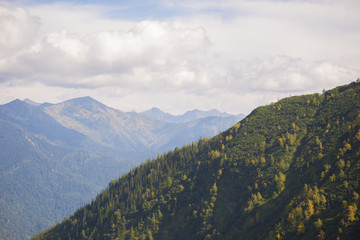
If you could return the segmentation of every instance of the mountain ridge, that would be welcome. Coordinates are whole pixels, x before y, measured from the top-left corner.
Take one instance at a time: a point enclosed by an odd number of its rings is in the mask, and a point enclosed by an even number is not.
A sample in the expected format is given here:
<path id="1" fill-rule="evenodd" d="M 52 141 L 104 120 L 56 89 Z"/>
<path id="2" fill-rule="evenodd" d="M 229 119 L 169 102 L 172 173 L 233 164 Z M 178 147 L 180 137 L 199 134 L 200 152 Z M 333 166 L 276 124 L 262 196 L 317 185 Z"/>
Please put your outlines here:
<path id="1" fill-rule="evenodd" d="M 31 105 L 35 106 L 39 106 L 43 104 L 41 103 L 39 103 L 35 102 L 28 98 L 26 98 L 22 101 L 24 102 Z"/>
<path id="2" fill-rule="evenodd" d="M 176 123 L 187 122 L 194 120 L 195 120 L 212 116 L 223 117 L 230 117 L 234 116 L 240 119 L 244 118 L 246 116 L 243 114 L 239 114 L 235 115 L 229 114 L 225 112 L 221 112 L 215 109 L 204 111 L 197 109 L 190 110 L 182 114 L 178 115 L 173 115 L 169 113 L 167 113 L 156 107 L 154 107 L 150 109 L 139 113 L 139 114 L 163 121 Z"/>

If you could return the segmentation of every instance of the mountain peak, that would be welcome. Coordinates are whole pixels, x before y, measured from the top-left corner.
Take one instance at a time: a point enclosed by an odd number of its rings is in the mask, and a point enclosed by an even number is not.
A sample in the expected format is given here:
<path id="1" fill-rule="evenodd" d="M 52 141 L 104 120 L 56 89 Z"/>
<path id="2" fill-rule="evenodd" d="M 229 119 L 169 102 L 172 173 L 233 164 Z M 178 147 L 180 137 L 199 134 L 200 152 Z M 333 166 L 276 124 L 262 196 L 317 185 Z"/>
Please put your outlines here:
<path id="1" fill-rule="evenodd" d="M 39 106 L 43 103 L 39 103 L 35 102 L 28 98 L 25 98 L 23 101 L 23 102 L 28 104 L 31 105 L 35 106 Z"/>
<path id="2" fill-rule="evenodd" d="M 229 117 L 234 116 L 225 112 L 221 112 L 218 110 L 214 109 L 206 111 L 195 109 L 188 111 L 181 115 L 172 115 L 168 113 L 164 112 L 160 109 L 156 107 L 154 107 L 149 110 L 140 113 L 140 114 L 160 120 L 170 122 L 180 123 L 181 122 L 188 122 L 190 121 L 208 117 Z"/>
<path id="3" fill-rule="evenodd" d="M 31 106 L 31 105 L 24 102 L 19 99 L 16 99 L 3 105 L 3 106 L 12 107 L 10 108 L 17 107 L 22 107 Z"/>
<path id="4" fill-rule="evenodd" d="M 85 102 L 94 103 L 92 102 L 101 103 L 99 102 L 93 98 L 89 96 L 83 96 L 85 97 L 80 97 L 67 100 L 64 102 L 83 102 L 83 103 Z"/>
<path id="5" fill-rule="evenodd" d="M 81 97 L 68 100 L 60 103 L 54 104 L 49 104 L 42 106 L 45 112 L 60 122 L 65 126 L 72 129 L 77 129 L 79 123 L 76 121 L 86 121 L 87 123 L 92 122 L 96 121 L 100 118 L 104 118 L 106 114 L 110 108 L 94 99 L 88 96 L 84 97 Z M 93 117 L 96 116 L 96 119 Z"/>
<path id="6" fill-rule="evenodd" d="M 93 98 L 89 96 L 85 96 L 85 97 L 74 98 L 63 102 L 61 103 L 60 104 L 66 107 L 79 107 L 87 109 L 102 108 L 106 108 L 107 106 L 98 101 Z"/>
<path id="7" fill-rule="evenodd" d="M 170 115 L 172 114 L 167 113 L 156 107 L 154 107 L 150 109 L 142 112 L 140 112 L 140 114 L 151 118 L 157 119 L 163 121 L 172 122 L 175 117 L 176 116 Z"/>
<path id="8" fill-rule="evenodd" d="M 228 117 L 233 115 L 223 112 L 223 113 L 218 110 L 214 109 L 206 111 L 203 111 L 198 109 L 194 109 L 194 110 L 189 111 L 184 114 L 183 115 L 184 120 L 189 121 L 196 119 L 198 119 L 212 116 L 223 117 Z"/>
<path id="9" fill-rule="evenodd" d="M 51 103 L 45 102 L 41 104 L 40 107 L 44 108 L 50 106 L 54 104 Z"/>
<path id="10" fill-rule="evenodd" d="M 148 111 L 159 113 L 166 113 L 160 109 L 156 107 L 154 107 L 149 110 Z"/>
<path id="11" fill-rule="evenodd" d="M 18 104 L 24 102 L 17 98 L 15 99 L 14 100 L 7 103 L 8 104 Z"/>

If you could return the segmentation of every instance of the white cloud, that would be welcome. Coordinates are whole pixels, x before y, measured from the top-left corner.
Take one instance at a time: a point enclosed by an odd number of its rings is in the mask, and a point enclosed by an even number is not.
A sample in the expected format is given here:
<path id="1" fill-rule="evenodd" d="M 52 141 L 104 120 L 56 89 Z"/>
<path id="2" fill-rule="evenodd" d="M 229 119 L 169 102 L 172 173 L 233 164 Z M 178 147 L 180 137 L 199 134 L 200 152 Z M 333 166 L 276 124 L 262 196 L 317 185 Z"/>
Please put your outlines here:
<path id="1" fill-rule="evenodd" d="M 337 64 L 344 65 L 354 68 L 358 68 L 358 57 L 360 53 L 360 43 L 359 39 L 360 25 L 360 18 L 358 14 L 360 7 L 359 1 L 352 1 L 346 5 L 345 1 L 225 1 L 221 5 L 214 1 L 197 1 L 199 13 L 203 13 L 204 9 L 224 9 L 218 14 L 203 14 L 189 20 L 195 24 L 202 25 L 206 28 L 210 38 L 215 47 L 215 51 L 227 58 L 235 58 L 246 59 L 259 57 L 264 58 L 279 55 L 285 55 L 302 58 L 306 61 L 314 61 L 324 60 L 331 61 Z M 180 5 L 185 4 L 191 9 L 190 1 L 176 1 Z"/>
<path id="2" fill-rule="evenodd" d="M 37 35 L 39 28 L 39 21 L 36 17 L 32 17 L 25 9 L 21 8 L 9 8 L 0 4 L 0 28 L 1 32 L 0 37 L 0 57 L 10 57 L 12 53 L 17 53 L 29 47 L 34 39 Z"/>
<path id="3" fill-rule="evenodd" d="M 10 58 L 3 58 L 0 64 L 2 74 L 24 79 L 42 81 L 48 84 L 58 86 L 97 87 L 107 84 L 118 86 L 135 87 L 144 84 L 152 84 L 157 81 L 165 81 L 162 85 L 168 85 L 179 86 L 180 82 L 192 81 L 194 74 L 191 70 L 178 68 L 187 64 L 194 55 L 203 53 L 209 45 L 209 41 L 203 28 L 188 28 L 176 22 L 142 21 L 129 30 L 107 31 L 96 32 L 83 36 L 69 33 L 65 31 L 48 33 L 26 51 L 17 52 Z M 173 80 L 166 72 L 170 72 L 178 77 Z M 161 79 L 154 78 L 159 76 Z"/>
<path id="4" fill-rule="evenodd" d="M 89 49 L 85 44 L 78 39 L 76 38 L 67 36 L 67 34 L 64 30 L 59 33 L 53 33 L 49 34 L 47 38 L 47 42 L 54 48 L 59 50 L 65 55 L 71 59 L 76 60 L 74 61 L 84 62 L 86 59 Z"/>
<path id="5" fill-rule="evenodd" d="M 252 91 L 281 92 L 296 93 L 301 92 L 316 91 L 322 88 L 328 88 L 347 83 L 350 80 L 355 80 L 357 75 L 356 71 L 348 69 L 326 62 L 317 62 L 309 64 L 298 58 L 296 59 L 286 56 L 277 56 L 263 60 L 253 60 L 250 62 L 236 62 L 232 63 L 230 72 L 231 78 L 230 84 L 236 82 L 236 88 L 232 89 L 244 92 Z"/>
<path id="6" fill-rule="evenodd" d="M 25 95 L 35 100 L 42 91 L 53 92 L 53 100 L 63 100 L 83 94 L 94 96 L 108 104 L 127 110 L 157 106 L 169 111 L 178 111 L 194 108 L 210 109 L 215 107 L 232 112 L 249 112 L 252 108 L 277 98 L 299 93 L 317 91 L 353 81 L 359 76 L 360 67 L 360 4 L 356 1 L 241 1 L 225 0 L 221 5 L 216 1 L 166 1 L 162 7 L 181 10 L 184 15 L 175 15 L 166 19 L 156 19 L 140 21 L 106 17 L 109 12 L 118 10 L 118 6 L 77 5 L 60 3 L 15 7 L 9 4 L 0 5 L 0 31 L 5 33 L 0 36 L 0 101 L 4 103 L 12 96 L 20 98 Z"/>

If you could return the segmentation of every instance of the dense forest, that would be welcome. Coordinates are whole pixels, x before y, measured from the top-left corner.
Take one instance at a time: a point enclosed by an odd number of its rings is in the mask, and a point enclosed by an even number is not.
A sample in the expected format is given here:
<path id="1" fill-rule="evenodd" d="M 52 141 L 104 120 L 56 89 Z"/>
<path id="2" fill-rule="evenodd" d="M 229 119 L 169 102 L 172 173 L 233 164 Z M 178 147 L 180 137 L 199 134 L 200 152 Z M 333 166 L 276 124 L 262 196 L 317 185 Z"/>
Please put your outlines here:
<path id="1" fill-rule="evenodd" d="M 33 240 L 42 239 L 214 239 L 359 239 L 360 233 L 359 209 L 360 203 L 360 85 L 359 81 L 317 94 L 290 97 L 256 109 L 247 117 L 228 130 L 212 138 L 205 138 L 147 161 L 116 180 L 111 181 L 107 189 L 103 190 L 95 199 L 55 226 L 33 237 Z"/>

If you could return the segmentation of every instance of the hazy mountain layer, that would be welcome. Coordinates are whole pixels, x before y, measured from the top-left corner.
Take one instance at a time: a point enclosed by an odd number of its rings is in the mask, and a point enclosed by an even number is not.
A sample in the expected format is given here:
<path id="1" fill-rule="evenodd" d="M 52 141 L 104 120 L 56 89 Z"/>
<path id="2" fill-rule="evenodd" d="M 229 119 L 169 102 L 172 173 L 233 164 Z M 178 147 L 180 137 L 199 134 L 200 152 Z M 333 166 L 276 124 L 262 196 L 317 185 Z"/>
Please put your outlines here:
<path id="1" fill-rule="evenodd" d="M 32 235 L 60 220 L 96 196 L 96 193 L 112 179 L 116 178 L 149 157 L 168 150 L 196 140 L 202 136 L 212 136 L 236 123 L 238 119 L 231 117 L 224 118 L 219 117 L 199 119 L 186 123 L 170 123 L 151 118 L 135 113 L 126 113 L 109 107 L 89 97 L 69 100 L 58 104 L 38 104 L 28 99 L 24 101 L 16 100 L 0 106 L 0 210 L 0 239 L 28 239 Z"/>
<path id="2" fill-rule="evenodd" d="M 223 112 L 221 112 L 217 110 L 204 111 L 198 110 L 192 110 L 187 112 L 182 115 L 174 115 L 167 113 L 166 113 L 161 110 L 157 108 L 153 108 L 151 109 L 140 113 L 140 114 L 156 119 L 168 122 L 181 123 L 208 117 L 233 117 L 233 115 Z M 240 119 L 244 118 L 245 116 L 246 115 L 240 114 L 236 116 Z"/>

